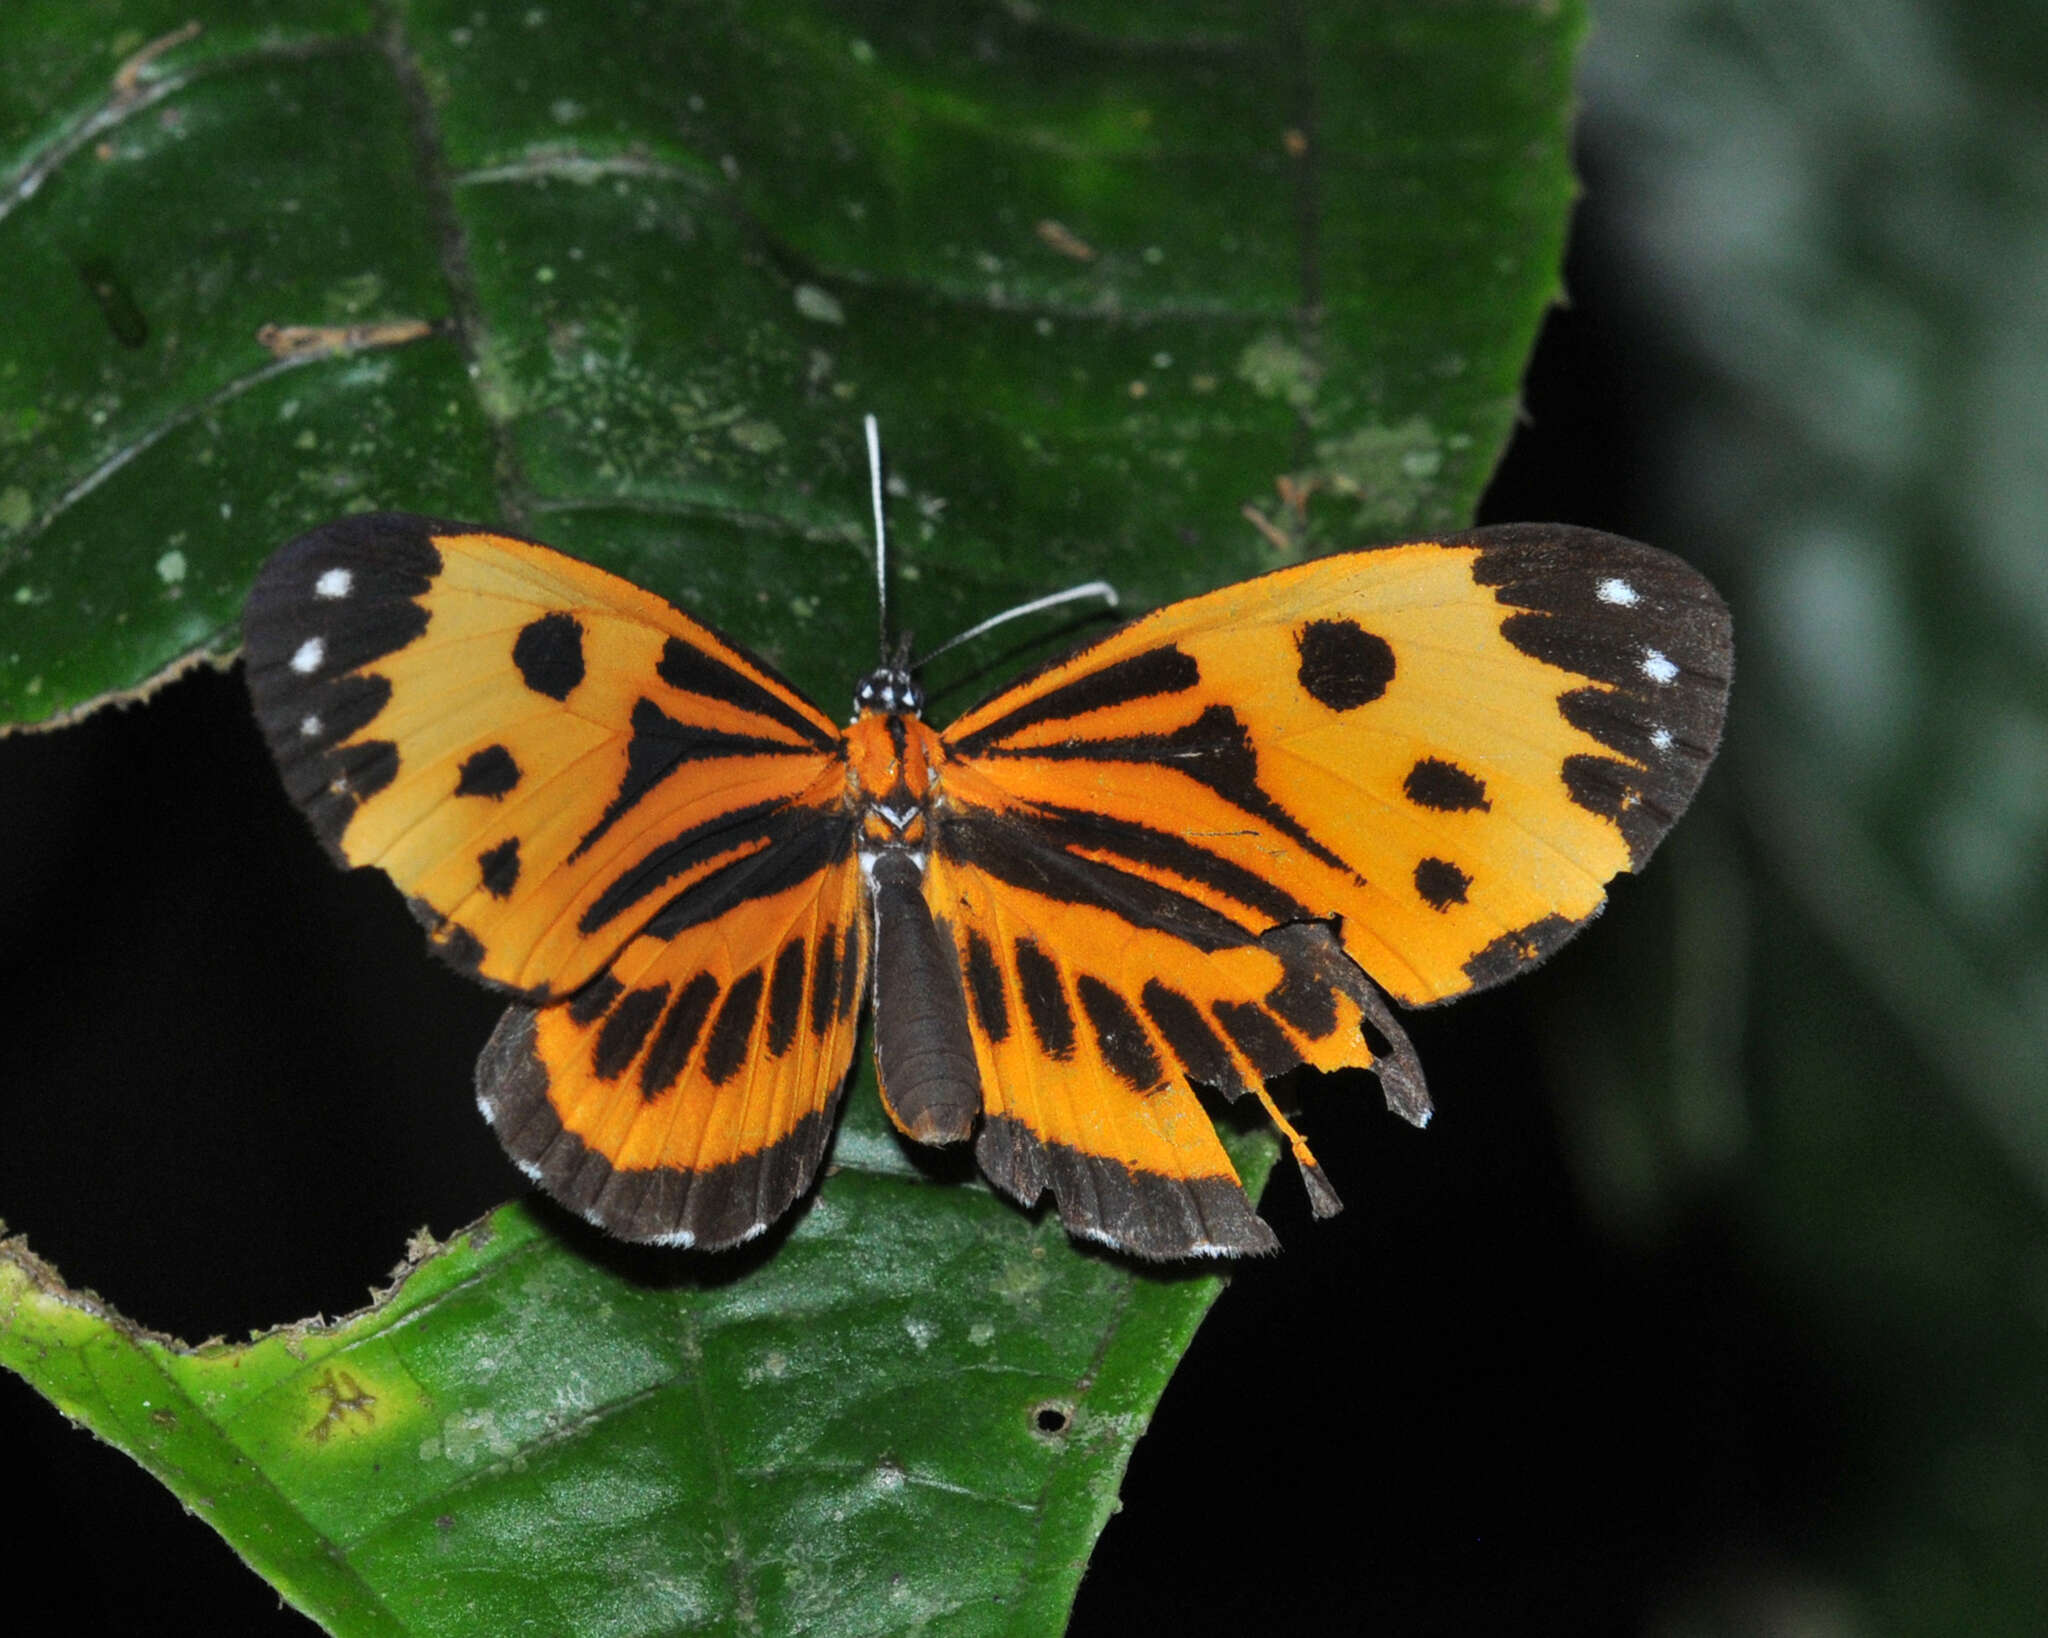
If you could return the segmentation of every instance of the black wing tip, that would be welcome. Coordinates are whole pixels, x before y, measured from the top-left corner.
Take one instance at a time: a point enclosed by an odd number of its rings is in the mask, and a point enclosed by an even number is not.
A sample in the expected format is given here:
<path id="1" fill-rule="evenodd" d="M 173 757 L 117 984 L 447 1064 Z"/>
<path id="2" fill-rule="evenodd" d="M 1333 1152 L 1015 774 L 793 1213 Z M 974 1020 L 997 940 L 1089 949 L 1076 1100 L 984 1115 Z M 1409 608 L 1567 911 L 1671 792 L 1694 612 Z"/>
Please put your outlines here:
<path id="1" fill-rule="evenodd" d="M 777 1141 L 754 1153 L 696 1171 L 620 1169 L 563 1125 L 550 1099 L 548 1070 L 535 1051 L 536 1009 L 516 1005 L 506 1011 L 479 1058 L 476 1071 L 476 1102 L 514 1165 L 544 1193 L 614 1237 L 636 1244 L 715 1251 L 736 1248 L 768 1231 L 813 1184 L 830 1134 L 833 1105 L 808 1113 Z"/>
<path id="2" fill-rule="evenodd" d="M 1471 531 L 1445 542 L 1481 548 L 1472 574 L 1508 611 L 1501 633 L 1515 648 L 1592 684 L 1560 694 L 1559 705 L 1570 724 L 1616 754 L 1574 756 L 1563 770 L 1571 800 L 1615 825 L 1629 850 L 1628 870 L 1639 873 L 1691 802 L 1707 774 L 1723 734 L 1733 669 L 1732 620 L 1725 601 L 1701 572 L 1673 554 L 1618 535 L 1563 524 L 1509 524 Z"/>

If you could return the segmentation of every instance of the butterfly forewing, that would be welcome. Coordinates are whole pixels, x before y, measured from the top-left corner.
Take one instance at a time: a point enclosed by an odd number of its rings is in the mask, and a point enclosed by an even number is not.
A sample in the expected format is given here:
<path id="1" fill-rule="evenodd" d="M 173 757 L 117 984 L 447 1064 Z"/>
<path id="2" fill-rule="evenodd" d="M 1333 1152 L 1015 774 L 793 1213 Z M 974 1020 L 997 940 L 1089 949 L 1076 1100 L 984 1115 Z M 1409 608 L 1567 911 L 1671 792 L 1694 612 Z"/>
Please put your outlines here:
<path id="1" fill-rule="evenodd" d="M 536 544 L 406 515 L 382 514 L 347 519 L 303 535 L 266 564 L 244 610 L 249 682 L 259 717 L 289 788 L 338 859 L 382 867 L 403 890 L 444 954 L 481 977 L 540 1000 L 578 990 L 674 895 L 801 827 L 791 808 L 833 801 L 838 729 L 764 666 L 653 593 Z"/>
<path id="2" fill-rule="evenodd" d="M 1437 1001 L 1506 977 L 1546 955 L 1600 907 L 1610 877 L 1641 864 L 1694 792 L 1718 740 L 1731 660 L 1726 611 L 1704 579 L 1665 553 L 1586 530 L 1516 527 L 1320 559 L 1165 608 L 1066 658 L 967 714 L 947 731 L 950 788 L 1016 813 L 1051 816 L 1068 854 L 1097 854 L 1256 928 L 1336 916 L 1345 950 L 1382 986 L 1406 1003 Z"/>

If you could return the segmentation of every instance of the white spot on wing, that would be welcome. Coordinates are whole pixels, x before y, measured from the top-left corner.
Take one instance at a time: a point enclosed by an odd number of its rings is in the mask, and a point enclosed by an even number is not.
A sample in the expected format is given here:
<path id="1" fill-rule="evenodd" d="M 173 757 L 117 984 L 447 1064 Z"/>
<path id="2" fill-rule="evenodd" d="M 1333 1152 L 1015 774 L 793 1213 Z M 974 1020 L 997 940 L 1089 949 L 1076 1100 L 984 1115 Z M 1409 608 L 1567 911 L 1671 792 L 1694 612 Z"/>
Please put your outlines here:
<path id="1" fill-rule="evenodd" d="M 1661 752 L 1668 752 L 1674 744 L 1674 736 L 1668 728 L 1659 727 L 1652 732 L 1650 736 L 1651 742 L 1654 748 Z"/>
<path id="2" fill-rule="evenodd" d="M 1633 607 L 1639 603 L 1640 595 L 1630 583 L 1619 577 L 1609 577 L 1598 584 L 1596 594 L 1601 602 L 1622 607 Z"/>
<path id="3" fill-rule="evenodd" d="M 668 1247 L 687 1248 L 695 1245 L 695 1234 L 688 1230 L 675 1230 L 650 1237 L 648 1243 Z M 766 1225 L 757 1225 L 745 1238 L 750 1238 Z"/>
<path id="4" fill-rule="evenodd" d="M 342 567 L 331 567 L 322 572 L 316 580 L 314 589 L 317 596 L 328 599 L 339 599 L 348 596 L 352 589 L 352 571 Z"/>
<path id="5" fill-rule="evenodd" d="M 309 740 L 319 738 L 323 732 L 323 723 L 318 715 L 309 713 L 300 719 L 298 730 L 301 737 Z"/>
<path id="6" fill-rule="evenodd" d="M 1653 648 L 1646 648 L 1643 653 L 1641 668 L 1643 675 L 1660 686 L 1672 684 L 1679 676 L 1679 667 L 1660 651 Z"/>
<path id="7" fill-rule="evenodd" d="M 319 669 L 324 659 L 324 640 L 316 636 L 303 641 L 294 653 L 289 663 L 291 671 L 301 675 L 310 675 Z"/>

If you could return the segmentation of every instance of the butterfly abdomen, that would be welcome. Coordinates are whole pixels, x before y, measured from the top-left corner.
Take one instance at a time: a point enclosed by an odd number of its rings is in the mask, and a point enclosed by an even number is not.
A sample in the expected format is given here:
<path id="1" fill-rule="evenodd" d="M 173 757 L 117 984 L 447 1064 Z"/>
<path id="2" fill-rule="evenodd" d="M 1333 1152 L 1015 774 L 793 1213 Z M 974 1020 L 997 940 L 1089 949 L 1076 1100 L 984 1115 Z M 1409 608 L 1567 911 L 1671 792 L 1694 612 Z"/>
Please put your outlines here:
<path id="1" fill-rule="evenodd" d="M 874 1041 L 878 1079 L 885 1106 L 895 1123 L 915 1141 L 937 1144 L 968 1139 L 982 1108 L 981 1083 L 974 1057 L 958 963 L 951 935 L 937 926 L 924 896 L 921 868 L 907 849 L 889 848 L 877 855 L 868 874 L 875 921 Z"/>

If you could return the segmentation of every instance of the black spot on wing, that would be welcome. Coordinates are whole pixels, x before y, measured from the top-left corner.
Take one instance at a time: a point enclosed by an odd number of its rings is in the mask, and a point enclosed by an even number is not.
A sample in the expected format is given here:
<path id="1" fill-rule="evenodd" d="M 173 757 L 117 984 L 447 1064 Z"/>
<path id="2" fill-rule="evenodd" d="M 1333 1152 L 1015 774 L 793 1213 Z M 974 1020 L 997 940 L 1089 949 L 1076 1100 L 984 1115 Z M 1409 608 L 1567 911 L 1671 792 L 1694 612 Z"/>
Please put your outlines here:
<path id="1" fill-rule="evenodd" d="M 979 931 L 970 928 L 967 933 L 964 972 L 967 993 L 981 1030 L 991 1043 L 999 1044 L 1009 1037 L 1010 1023 L 1002 976 L 992 947 Z"/>
<path id="2" fill-rule="evenodd" d="M 1026 1012 L 1039 1046 L 1048 1056 L 1063 1062 L 1072 1058 L 1075 1042 L 1074 1023 L 1056 963 L 1032 940 L 1020 937 L 1013 946 L 1013 959 Z"/>
<path id="3" fill-rule="evenodd" d="M 769 689 L 717 657 L 671 636 L 666 643 L 656 671 L 660 678 L 674 688 L 764 717 L 790 730 L 814 750 L 829 751 L 835 748 L 838 740 Z"/>
<path id="4" fill-rule="evenodd" d="M 573 616 L 559 611 L 546 614 L 523 626 L 514 640 L 512 659 L 527 689 L 557 701 L 564 701 L 581 684 L 586 673 L 582 626 Z"/>
<path id="5" fill-rule="evenodd" d="M 1332 711 L 1349 712 L 1381 698 L 1396 674 L 1395 654 L 1387 641 L 1350 619 L 1321 619 L 1307 622 L 1294 633 L 1300 662 L 1296 673 L 1304 692 Z"/>
<path id="6" fill-rule="evenodd" d="M 806 962 L 806 946 L 802 940 L 792 940 L 783 947 L 776 960 L 769 989 L 767 1047 L 770 1058 L 781 1058 L 794 1042 L 802 1007 Z"/>
<path id="7" fill-rule="evenodd" d="M 597 1079 L 608 1082 L 616 1079 L 632 1063 L 667 1003 L 669 988 L 665 984 L 628 991 L 608 1013 L 598 1033 L 592 1056 L 592 1070 Z"/>
<path id="8" fill-rule="evenodd" d="M 1095 976 L 1084 973 L 1076 976 L 1075 991 L 1094 1033 L 1103 1061 L 1112 1073 L 1135 1091 L 1152 1092 L 1161 1086 L 1164 1072 L 1147 1030 L 1123 996 Z"/>
<path id="9" fill-rule="evenodd" d="M 1414 884 L 1420 897 L 1436 911 L 1445 913 L 1452 905 L 1465 903 L 1472 878 L 1455 864 L 1441 858 L 1427 857 L 1418 862 L 1413 875 Z"/>
<path id="10" fill-rule="evenodd" d="M 764 976 L 761 967 L 755 967 L 740 976 L 727 992 L 706 1042 L 703 1067 L 704 1076 L 713 1086 L 721 1086 L 731 1080 L 745 1062 L 764 986 Z"/>
<path id="11" fill-rule="evenodd" d="M 1195 1002 L 1154 978 L 1147 981 L 1140 995 L 1141 1005 L 1171 1051 L 1191 1078 L 1213 1087 L 1233 1098 L 1244 1090 L 1242 1079 L 1222 1040 L 1211 1030 Z"/>
<path id="12" fill-rule="evenodd" d="M 1200 679 L 1199 666 L 1192 656 L 1169 644 L 1142 652 L 1084 674 L 1012 709 L 977 731 L 961 738 L 953 748 L 967 756 L 983 755 L 1028 728 L 1047 723 L 1062 722 L 1117 705 L 1182 693 L 1196 686 Z M 1054 664 L 1072 664 L 1073 655 Z"/>
<path id="13" fill-rule="evenodd" d="M 480 881 L 485 890 L 498 899 L 507 899 L 516 887 L 520 872 L 520 845 L 517 836 L 503 841 L 479 855 Z"/>
<path id="14" fill-rule="evenodd" d="M 816 955 L 812 964 L 809 1003 L 809 1027 L 812 1037 L 820 1039 L 825 1037 L 832 1022 L 839 961 L 839 930 L 828 926 L 818 937 Z"/>
<path id="15" fill-rule="evenodd" d="M 1438 757 L 1425 757 L 1416 761 L 1404 779 L 1403 790 L 1409 800 L 1419 806 L 1437 812 L 1487 811 L 1491 808 L 1484 781 L 1457 765 Z"/>
<path id="16" fill-rule="evenodd" d="M 462 762 L 454 795 L 461 797 L 501 798 L 517 787 L 522 773 L 507 746 L 494 744 L 472 754 Z"/>
<path id="17" fill-rule="evenodd" d="M 651 1101 L 667 1091 L 681 1074 L 703 1028 L 719 990 L 718 982 L 708 973 L 700 972 L 684 985 L 666 1011 L 641 1070 L 642 1096 Z"/>
<path id="18" fill-rule="evenodd" d="M 1219 1001 L 1213 1004 L 1212 1011 L 1231 1040 L 1257 1073 L 1268 1080 L 1298 1065 L 1302 1060 L 1299 1051 L 1271 1014 L 1255 1003 Z"/>

